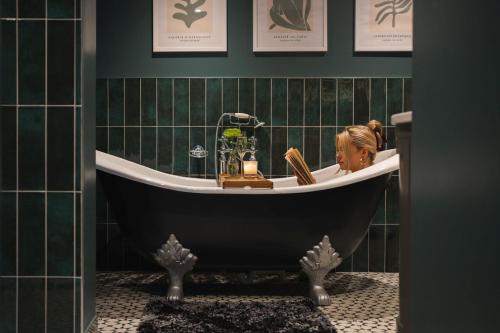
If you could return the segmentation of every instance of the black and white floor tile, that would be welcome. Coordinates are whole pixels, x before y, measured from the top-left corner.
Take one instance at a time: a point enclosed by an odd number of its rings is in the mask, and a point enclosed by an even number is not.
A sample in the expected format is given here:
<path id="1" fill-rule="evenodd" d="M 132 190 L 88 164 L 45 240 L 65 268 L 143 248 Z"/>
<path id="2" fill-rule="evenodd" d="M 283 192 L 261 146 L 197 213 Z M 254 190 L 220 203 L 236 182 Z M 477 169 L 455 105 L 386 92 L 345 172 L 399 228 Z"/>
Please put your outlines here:
<path id="1" fill-rule="evenodd" d="M 328 276 L 326 286 L 332 300 L 332 305 L 320 308 L 328 316 L 339 333 L 346 332 L 396 332 L 396 318 L 399 311 L 398 288 L 398 273 L 338 273 Z M 167 292 L 166 273 L 110 272 L 97 273 L 97 299 L 98 333 L 135 332 L 141 320 L 144 307 L 151 298 Z M 302 280 L 298 274 L 287 274 L 283 276 L 258 275 L 249 277 L 243 274 L 217 274 L 197 273 L 186 278 L 186 302 L 242 301 L 251 300 L 265 301 L 297 299 L 307 291 L 307 282 Z M 259 284 L 263 284 L 272 279 L 282 282 L 274 285 L 270 294 L 267 288 L 258 288 Z M 203 294 L 207 289 L 197 290 L 196 286 L 206 283 L 214 287 L 207 293 Z M 255 288 L 255 295 L 249 292 Z M 236 287 L 239 292 L 234 292 Z"/>

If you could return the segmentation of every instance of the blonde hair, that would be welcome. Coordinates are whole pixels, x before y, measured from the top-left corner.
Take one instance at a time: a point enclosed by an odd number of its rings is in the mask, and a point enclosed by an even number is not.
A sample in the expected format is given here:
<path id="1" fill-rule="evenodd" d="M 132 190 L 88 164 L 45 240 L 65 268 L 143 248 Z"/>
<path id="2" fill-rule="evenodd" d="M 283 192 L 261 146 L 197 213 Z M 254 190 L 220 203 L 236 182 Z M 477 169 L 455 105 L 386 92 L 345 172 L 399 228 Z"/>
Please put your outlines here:
<path id="1" fill-rule="evenodd" d="M 346 127 L 344 131 L 336 135 L 336 147 L 337 153 L 340 149 L 346 157 L 347 170 L 350 170 L 349 161 L 351 156 L 350 147 L 351 143 L 359 149 L 367 148 L 368 154 L 368 163 L 369 165 L 373 164 L 377 151 L 383 150 L 383 146 L 386 141 L 382 131 L 382 126 L 380 122 L 376 120 L 370 120 L 366 126 L 360 125 L 350 126 Z"/>

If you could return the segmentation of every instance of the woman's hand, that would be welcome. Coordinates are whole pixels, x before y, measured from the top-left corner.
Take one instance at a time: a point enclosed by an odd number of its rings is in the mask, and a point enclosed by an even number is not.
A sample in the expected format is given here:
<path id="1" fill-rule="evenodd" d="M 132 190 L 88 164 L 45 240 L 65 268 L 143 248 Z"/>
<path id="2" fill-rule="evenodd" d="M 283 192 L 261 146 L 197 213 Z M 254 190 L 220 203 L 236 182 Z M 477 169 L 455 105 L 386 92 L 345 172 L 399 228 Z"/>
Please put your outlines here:
<path id="1" fill-rule="evenodd" d="M 298 177 L 298 176 L 295 170 L 293 170 L 293 173 L 294 175 L 297 179 L 298 184 L 301 185 L 308 185 L 301 179 L 303 178 Z"/>

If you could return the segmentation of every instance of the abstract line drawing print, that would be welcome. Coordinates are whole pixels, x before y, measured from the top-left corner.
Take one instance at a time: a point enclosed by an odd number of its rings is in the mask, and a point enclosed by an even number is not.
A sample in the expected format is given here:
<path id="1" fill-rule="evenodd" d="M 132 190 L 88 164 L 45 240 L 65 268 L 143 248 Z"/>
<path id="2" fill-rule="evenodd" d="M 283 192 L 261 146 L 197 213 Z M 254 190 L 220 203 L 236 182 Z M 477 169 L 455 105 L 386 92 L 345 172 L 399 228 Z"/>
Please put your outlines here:
<path id="1" fill-rule="evenodd" d="M 272 0 L 272 6 L 269 11 L 269 17 L 272 23 L 269 27 L 269 30 L 273 30 L 277 26 L 290 30 L 301 31 L 311 31 L 311 27 L 308 21 L 309 15 L 311 11 L 311 0 Z"/>
<path id="2" fill-rule="evenodd" d="M 196 21 L 202 19 L 207 16 L 207 12 L 198 7 L 201 7 L 207 0 L 198 0 L 193 3 L 189 0 L 180 0 L 186 3 L 184 4 L 179 2 L 174 5 L 177 9 L 184 11 L 185 13 L 179 12 L 173 13 L 173 18 L 184 22 L 187 28 L 191 28 L 191 25 Z"/>
<path id="3" fill-rule="evenodd" d="M 392 28 L 396 28 L 396 16 L 409 12 L 413 4 L 413 0 L 384 0 L 374 5 L 374 6 L 378 11 L 376 16 L 374 20 L 379 26 L 392 14 Z"/>

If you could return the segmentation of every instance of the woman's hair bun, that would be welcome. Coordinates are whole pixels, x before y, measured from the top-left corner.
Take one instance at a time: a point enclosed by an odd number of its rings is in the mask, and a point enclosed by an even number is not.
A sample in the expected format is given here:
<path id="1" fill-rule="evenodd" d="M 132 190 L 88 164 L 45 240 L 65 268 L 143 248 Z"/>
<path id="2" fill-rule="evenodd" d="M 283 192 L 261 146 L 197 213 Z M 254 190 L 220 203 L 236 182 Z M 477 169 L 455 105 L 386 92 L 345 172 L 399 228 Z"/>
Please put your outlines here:
<path id="1" fill-rule="evenodd" d="M 383 134 L 382 124 L 377 120 L 370 120 L 367 125 L 367 127 L 371 129 L 374 134 L 376 138 L 377 144 L 377 151 L 380 151 L 384 149 L 384 144 L 386 143 L 386 139 L 384 133 Z"/>

